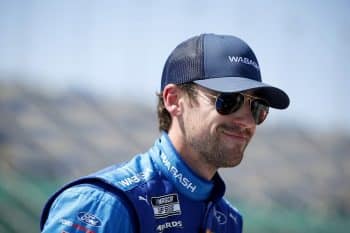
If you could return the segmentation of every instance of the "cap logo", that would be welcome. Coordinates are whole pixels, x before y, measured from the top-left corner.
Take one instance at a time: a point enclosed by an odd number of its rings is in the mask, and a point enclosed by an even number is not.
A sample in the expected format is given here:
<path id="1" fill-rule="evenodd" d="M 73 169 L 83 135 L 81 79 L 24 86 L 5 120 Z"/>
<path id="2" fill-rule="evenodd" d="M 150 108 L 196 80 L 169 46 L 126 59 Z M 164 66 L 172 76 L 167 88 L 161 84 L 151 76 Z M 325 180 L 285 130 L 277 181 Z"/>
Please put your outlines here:
<path id="1" fill-rule="evenodd" d="M 230 62 L 233 63 L 243 63 L 247 65 L 253 66 L 255 69 L 260 70 L 259 66 L 258 66 L 257 62 L 254 61 L 246 57 L 236 56 L 228 56 Z"/>

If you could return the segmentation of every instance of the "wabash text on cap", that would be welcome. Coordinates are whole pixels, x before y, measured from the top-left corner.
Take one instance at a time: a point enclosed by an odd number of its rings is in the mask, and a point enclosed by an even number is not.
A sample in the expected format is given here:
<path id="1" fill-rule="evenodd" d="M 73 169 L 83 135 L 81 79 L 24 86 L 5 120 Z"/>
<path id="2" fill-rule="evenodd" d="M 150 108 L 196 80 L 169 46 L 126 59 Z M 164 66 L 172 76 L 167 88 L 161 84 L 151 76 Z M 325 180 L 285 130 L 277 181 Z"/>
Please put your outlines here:
<path id="1" fill-rule="evenodd" d="M 276 87 L 271 86 L 262 82 L 259 64 L 253 51 L 246 42 L 234 36 L 210 34 L 201 34 L 201 35 L 193 37 L 183 42 L 176 47 L 169 56 L 165 64 L 162 75 L 161 86 L 161 92 L 167 84 L 179 84 L 192 82 L 212 90 L 219 92 L 226 92 L 230 93 L 254 90 L 255 94 L 267 100 L 271 107 L 279 109 L 286 109 L 289 105 L 289 97 L 284 91 Z"/>

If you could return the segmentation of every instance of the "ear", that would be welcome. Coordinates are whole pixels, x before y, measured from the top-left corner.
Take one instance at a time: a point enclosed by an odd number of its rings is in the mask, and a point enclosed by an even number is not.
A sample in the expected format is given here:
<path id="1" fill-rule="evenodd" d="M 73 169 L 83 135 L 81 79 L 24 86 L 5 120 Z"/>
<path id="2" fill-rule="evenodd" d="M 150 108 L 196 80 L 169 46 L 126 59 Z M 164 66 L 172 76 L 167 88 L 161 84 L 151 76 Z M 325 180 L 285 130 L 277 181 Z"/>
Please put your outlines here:
<path id="1" fill-rule="evenodd" d="M 170 114 L 172 116 L 177 116 L 181 114 L 181 106 L 179 101 L 182 95 L 181 90 L 174 84 L 168 84 L 168 85 L 164 87 L 163 93 L 163 97 L 164 105 L 167 110 Z"/>

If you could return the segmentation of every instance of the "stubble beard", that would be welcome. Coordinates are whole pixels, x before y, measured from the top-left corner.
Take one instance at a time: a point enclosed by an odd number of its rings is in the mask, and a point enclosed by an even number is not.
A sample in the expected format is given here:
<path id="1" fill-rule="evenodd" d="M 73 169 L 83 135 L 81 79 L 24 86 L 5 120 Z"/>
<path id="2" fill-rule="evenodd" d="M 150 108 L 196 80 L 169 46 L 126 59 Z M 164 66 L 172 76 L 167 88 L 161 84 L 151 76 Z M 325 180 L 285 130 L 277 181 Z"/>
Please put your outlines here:
<path id="1" fill-rule="evenodd" d="M 234 148 L 225 147 L 223 140 L 220 139 L 220 134 L 218 129 L 215 134 L 216 135 L 211 135 L 207 134 L 201 137 L 190 137 L 187 134 L 187 141 L 191 146 L 200 156 L 203 161 L 208 164 L 217 169 L 219 168 L 232 167 L 237 166 L 241 161 L 243 157 L 244 153 L 249 141 L 242 145 L 237 144 Z"/>

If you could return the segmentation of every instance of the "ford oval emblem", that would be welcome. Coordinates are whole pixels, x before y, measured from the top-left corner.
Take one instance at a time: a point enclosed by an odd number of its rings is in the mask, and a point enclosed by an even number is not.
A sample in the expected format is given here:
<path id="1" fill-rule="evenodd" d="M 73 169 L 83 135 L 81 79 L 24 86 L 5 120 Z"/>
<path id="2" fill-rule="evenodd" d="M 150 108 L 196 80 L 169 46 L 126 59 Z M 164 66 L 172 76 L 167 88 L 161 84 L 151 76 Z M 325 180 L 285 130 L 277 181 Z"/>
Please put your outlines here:
<path id="1" fill-rule="evenodd" d="M 101 222 L 101 220 L 96 216 L 92 214 L 85 212 L 80 212 L 78 215 L 78 219 L 83 222 L 91 226 L 98 227 L 102 225 Z"/>
<path id="2" fill-rule="evenodd" d="M 227 217 L 222 212 L 218 211 L 215 210 L 214 214 L 216 218 L 218 223 L 221 224 L 226 224 L 227 220 Z"/>

